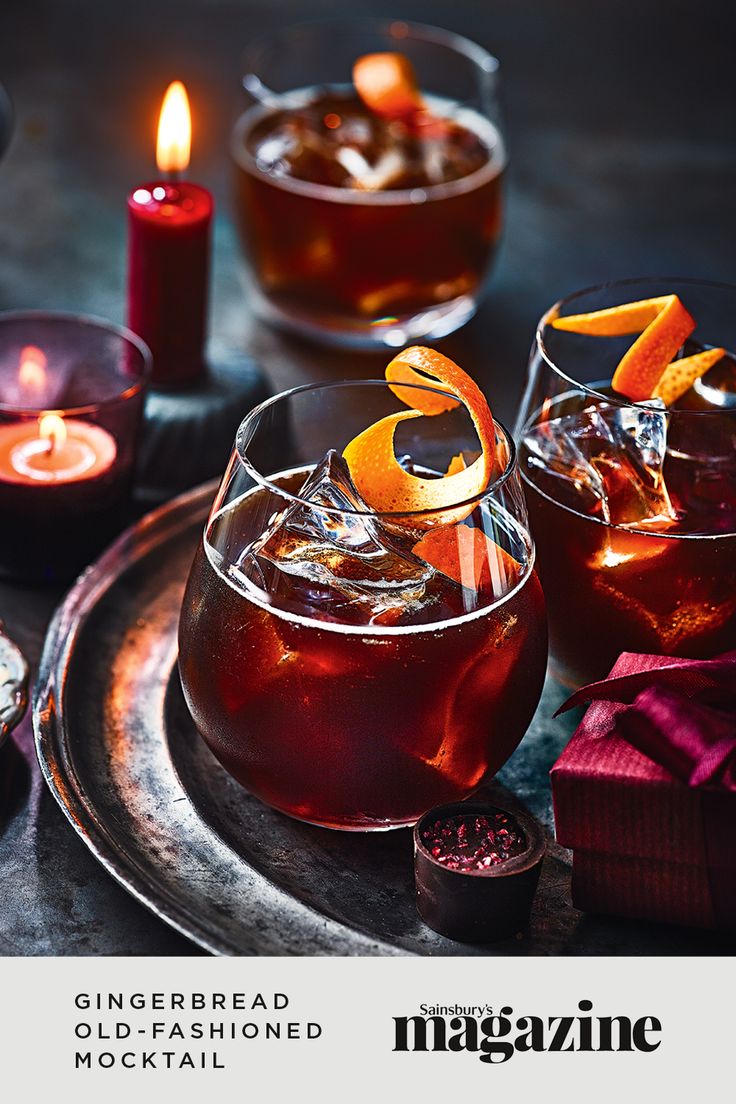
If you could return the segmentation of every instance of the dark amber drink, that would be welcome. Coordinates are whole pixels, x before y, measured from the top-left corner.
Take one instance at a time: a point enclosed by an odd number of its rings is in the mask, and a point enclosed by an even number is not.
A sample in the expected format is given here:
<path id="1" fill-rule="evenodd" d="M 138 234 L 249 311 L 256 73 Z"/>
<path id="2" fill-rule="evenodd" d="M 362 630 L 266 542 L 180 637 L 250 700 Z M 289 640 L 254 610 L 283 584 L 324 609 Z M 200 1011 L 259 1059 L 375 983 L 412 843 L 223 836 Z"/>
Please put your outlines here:
<path id="1" fill-rule="evenodd" d="M 605 677 L 623 650 L 705 659 L 736 647 L 736 361 L 727 355 L 670 409 L 657 402 L 632 404 L 595 378 L 595 371 L 610 370 L 632 337 L 612 340 L 554 333 L 542 326 L 532 356 L 530 382 L 520 420 L 520 465 L 548 610 L 553 670 L 571 687 Z M 725 310 L 733 289 L 674 281 L 634 281 L 581 293 L 581 312 L 673 291 L 691 309 L 699 324 L 697 333 L 710 343 L 712 334 L 725 343 L 732 337 L 734 313 Z M 702 344 L 688 342 L 683 352 L 688 356 L 702 349 Z M 578 296 L 563 311 L 576 314 Z"/>
<path id="2" fill-rule="evenodd" d="M 443 336 L 462 325 L 475 311 L 499 241 L 505 152 L 502 137 L 484 107 L 483 95 L 465 102 L 446 95 L 427 96 L 428 116 L 421 125 L 379 117 L 367 108 L 349 83 L 350 66 L 367 47 L 371 36 L 350 38 L 350 47 L 337 36 L 314 75 L 323 84 L 313 87 L 291 86 L 283 93 L 265 95 L 259 81 L 255 105 L 239 119 L 232 137 L 232 153 L 235 169 L 235 210 L 246 259 L 249 294 L 263 317 L 301 333 L 344 344 L 401 346 L 415 339 Z M 475 73 L 490 55 L 467 43 L 482 56 L 480 61 L 448 47 L 431 59 L 429 94 L 462 64 Z M 418 43 L 439 52 L 439 41 Z M 397 47 L 412 52 L 406 36 Z M 292 49 L 305 51 L 302 38 Z M 343 66 L 336 66 L 343 50 L 346 55 Z M 468 75 L 457 91 L 467 91 Z M 326 73 L 344 78 L 333 83 Z"/>
<path id="3" fill-rule="evenodd" d="M 302 488 L 309 469 L 276 476 L 216 505 L 194 563 L 183 606 L 180 633 L 180 668 L 186 699 L 199 731 L 225 768 L 255 796 L 297 818 L 335 828 L 369 830 L 412 823 L 432 804 L 465 796 L 506 760 L 521 739 L 537 704 L 546 665 L 545 607 L 526 530 L 508 509 L 480 503 L 466 524 L 484 526 L 518 567 L 512 576 L 497 575 L 476 594 L 413 557 L 411 524 L 326 508 L 324 497 L 301 498 L 320 474 L 332 502 L 342 503 L 340 458 L 333 455 Z M 243 464 L 238 455 L 222 487 L 232 489 Z M 510 494 L 509 502 L 520 503 L 517 486 Z"/>
<path id="4" fill-rule="evenodd" d="M 604 677 L 623 650 L 705 659 L 736 647 L 736 463 L 733 456 L 722 460 L 731 470 L 713 462 L 710 481 L 716 500 L 702 501 L 702 479 L 686 461 L 670 453 L 663 468 L 675 509 L 682 512 L 679 524 L 660 532 L 607 524 L 600 515 L 581 513 L 585 501 L 560 495 L 559 481 L 552 474 L 528 465 L 528 449 L 522 444 L 521 457 L 527 501 L 549 613 L 551 649 L 556 670 L 570 686 Z M 693 515 L 693 502 L 699 505 L 697 522 Z M 703 529 L 699 532 L 687 531 L 694 523 Z"/>
<path id="5" fill-rule="evenodd" d="M 496 132 L 483 120 L 473 119 L 481 133 L 462 128 L 469 172 L 464 177 L 432 185 L 419 172 L 400 173 L 379 192 L 329 184 L 328 169 L 317 183 L 259 169 L 258 151 L 267 146 L 268 136 L 283 124 L 284 112 L 264 114 L 257 109 L 242 118 L 235 133 L 233 150 L 236 161 L 236 214 L 251 273 L 267 317 L 370 340 L 398 330 L 410 337 L 436 330 L 443 320 L 454 330 L 461 315 L 469 318 L 493 259 L 501 231 L 503 152 Z M 365 114 L 356 103 L 331 97 L 310 105 L 321 129 L 323 117 Z"/>

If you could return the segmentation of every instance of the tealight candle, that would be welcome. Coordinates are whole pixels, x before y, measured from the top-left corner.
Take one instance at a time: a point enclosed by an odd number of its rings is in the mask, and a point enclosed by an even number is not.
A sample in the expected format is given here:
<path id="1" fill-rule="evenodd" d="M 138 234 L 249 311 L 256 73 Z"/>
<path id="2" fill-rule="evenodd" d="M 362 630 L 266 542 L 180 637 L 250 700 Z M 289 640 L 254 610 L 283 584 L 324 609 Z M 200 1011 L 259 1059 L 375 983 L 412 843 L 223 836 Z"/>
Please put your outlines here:
<path id="1" fill-rule="evenodd" d="M 131 333 L 95 320 L 42 312 L 10 312 L 0 315 L 0 514 L 2 521 L 0 572 L 16 576 L 65 580 L 91 560 L 125 522 L 125 505 L 131 486 L 145 379 L 150 361 L 148 349 Z"/>
<path id="2" fill-rule="evenodd" d="M 136 187 L 128 197 L 128 326 L 149 345 L 153 355 L 152 385 L 159 388 L 181 388 L 194 384 L 203 376 L 211 225 L 213 212 L 213 197 L 204 187 L 178 179 L 189 165 L 191 140 L 191 120 L 186 90 L 180 82 L 173 82 L 167 91 L 161 112 L 158 130 L 156 160 L 163 179 Z"/>
<path id="3" fill-rule="evenodd" d="M 101 427 L 74 419 L 66 420 L 58 414 L 51 413 L 40 416 L 36 429 L 24 423 L 0 427 L 0 481 L 31 487 L 42 485 L 69 483 L 98 478 L 111 468 L 117 453 L 114 438 Z"/>

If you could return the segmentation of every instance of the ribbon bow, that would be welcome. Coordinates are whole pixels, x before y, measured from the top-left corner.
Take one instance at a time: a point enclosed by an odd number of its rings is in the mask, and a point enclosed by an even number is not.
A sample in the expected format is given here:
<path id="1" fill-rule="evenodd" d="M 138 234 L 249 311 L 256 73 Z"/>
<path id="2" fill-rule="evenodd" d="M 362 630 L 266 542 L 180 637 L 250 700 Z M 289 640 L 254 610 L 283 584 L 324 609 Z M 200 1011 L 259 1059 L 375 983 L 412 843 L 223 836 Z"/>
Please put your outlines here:
<path id="1" fill-rule="evenodd" d="M 627 704 L 617 715 L 617 731 L 627 742 L 691 787 L 711 786 L 736 792 L 736 649 L 709 660 L 669 659 L 624 652 L 615 666 L 616 675 L 580 688 L 560 707 L 555 716 L 585 702 L 599 700 Z"/>

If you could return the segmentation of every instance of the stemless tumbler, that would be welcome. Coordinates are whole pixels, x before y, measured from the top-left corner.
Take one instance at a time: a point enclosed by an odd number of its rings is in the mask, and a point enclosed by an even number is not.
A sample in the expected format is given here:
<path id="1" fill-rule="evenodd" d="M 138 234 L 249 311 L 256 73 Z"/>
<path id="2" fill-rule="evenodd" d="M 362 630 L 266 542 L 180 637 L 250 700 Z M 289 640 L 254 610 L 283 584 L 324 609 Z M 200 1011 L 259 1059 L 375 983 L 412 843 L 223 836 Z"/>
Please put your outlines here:
<path id="1" fill-rule="evenodd" d="M 546 663 L 545 615 L 512 442 L 500 425 L 496 430 L 505 468 L 477 500 L 458 505 L 463 529 L 478 528 L 487 538 L 484 562 L 471 564 L 461 586 L 411 553 L 418 534 L 436 519 L 427 514 L 375 514 L 357 497 L 341 453 L 358 432 L 403 407 L 384 381 L 305 386 L 267 401 L 245 418 L 192 568 L 180 624 L 180 668 L 186 700 L 203 738 L 228 771 L 259 799 L 295 817 L 329 827 L 358 830 L 383 829 L 414 822 L 430 805 L 463 797 L 503 764 L 524 734 L 539 699 Z M 421 472 L 445 472 L 449 457 L 478 445 L 467 412 L 463 408 L 439 417 L 420 417 L 403 423 L 396 442 L 405 462 Z"/>
<path id="2" fill-rule="evenodd" d="M 457 329 L 471 317 L 483 291 L 501 231 L 501 185 L 506 156 L 495 103 L 499 63 L 481 47 L 457 35 L 424 25 L 382 20 L 339 20 L 288 27 L 248 49 L 243 82 L 251 104 L 235 125 L 231 146 L 235 170 L 235 211 L 244 247 L 249 300 L 264 318 L 299 333 L 333 343 L 363 347 L 398 346 L 420 339 L 439 338 Z M 430 125 L 410 130 L 401 123 L 378 120 L 362 105 L 352 85 L 352 66 L 361 55 L 386 51 L 403 53 L 413 64 L 432 119 Z M 446 172 L 451 154 L 456 166 Z"/>
<path id="3" fill-rule="evenodd" d="M 634 403 L 613 391 L 610 381 L 617 364 L 634 337 L 600 337 L 562 332 L 549 324 L 557 316 L 583 313 L 675 293 L 698 323 L 684 350 L 686 356 L 712 345 L 736 350 L 736 288 L 712 283 L 674 279 L 641 279 L 609 284 L 580 292 L 556 304 L 541 320 L 532 348 L 528 383 L 518 423 L 520 465 L 548 609 L 553 670 L 570 686 L 604 677 L 622 650 L 706 659 L 736 646 L 736 362 L 729 353 L 669 409 L 657 400 Z"/>

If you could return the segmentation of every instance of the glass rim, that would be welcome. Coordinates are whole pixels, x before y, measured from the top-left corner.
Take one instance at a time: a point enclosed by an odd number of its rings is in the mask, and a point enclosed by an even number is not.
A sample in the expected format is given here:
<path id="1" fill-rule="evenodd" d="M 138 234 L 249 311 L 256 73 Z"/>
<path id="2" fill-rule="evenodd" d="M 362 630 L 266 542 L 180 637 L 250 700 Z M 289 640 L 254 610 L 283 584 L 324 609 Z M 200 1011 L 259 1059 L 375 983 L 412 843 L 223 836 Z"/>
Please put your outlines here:
<path id="1" fill-rule="evenodd" d="M 542 315 L 535 332 L 535 344 L 543 360 L 554 373 L 578 390 L 594 398 L 618 407 L 650 411 L 680 418 L 684 416 L 714 416 L 719 415 L 736 416 L 736 405 L 703 410 L 675 409 L 664 408 L 644 401 L 634 402 L 623 396 L 608 395 L 592 386 L 576 379 L 567 373 L 554 361 L 545 344 L 544 334 L 549 321 L 558 315 L 561 308 L 580 297 L 607 289 L 656 283 L 690 285 L 694 287 L 719 289 L 736 293 L 736 286 L 723 281 L 687 277 L 663 276 L 646 276 L 607 281 L 577 290 L 559 299 Z"/>
<path id="2" fill-rule="evenodd" d="M 29 407 L 0 401 L 0 413 L 17 415 L 23 417 L 37 417 L 40 412 L 57 413 L 72 417 L 92 414 L 130 400 L 143 391 L 149 380 L 152 370 L 152 352 L 143 339 L 126 327 L 95 315 L 59 310 L 29 309 L 0 311 L 0 332 L 5 322 L 43 321 L 75 323 L 87 328 L 102 330 L 119 338 L 136 349 L 141 356 L 141 371 L 137 379 L 113 396 L 98 401 L 71 407 Z"/>
<path id="3" fill-rule="evenodd" d="M 303 393 L 358 387 L 380 387 L 390 390 L 392 385 L 386 380 L 374 379 L 331 381 L 300 385 L 270 397 L 251 410 L 242 421 L 236 433 L 234 452 L 239 462 L 255 482 L 288 501 L 315 509 L 314 503 L 280 487 L 259 471 L 247 456 L 247 447 L 242 440 L 247 428 L 277 403 Z M 502 472 L 492 477 L 484 489 L 470 498 L 431 509 L 404 511 L 384 511 L 343 509 L 319 506 L 320 512 L 332 516 L 346 515 L 391 520 L 438 516 L 466 507 L 474 507 L 500 489 L 517 469 L 517 449 L 512 436 L 503 423 L 493 418 L 497 441 L 499 430 L 507 449 L 507 458 Z M 452 393 L 436 387 L 407 383 L 400 386 L 404 388 L 425 391 L 457 399 Z"/>
<path id="4" fill-rule="evenodd" d="M 411 38 L 446 47 L 468 58 L 484 73 L 492 75 L 500 71 L 499 59 L 474 40 L 460 33 L 420 21 L 398 19 L 376 16 L 328 17 L 309 20 L 299 20 L 282 27 L 269 30 L 258 36 L 245 50 L 242 55 L 245 69 L 243 83 L 248 75 L 248 59 L 256 56 L 284 36 L 301 31 L 325 32 L 332 28 L 368 29 L 380 33 L 390 33 L 393 28 L 403 28 L 403 34 L 396 36 L 397 40 Z"/>
<path id="5" fill-rule="evenodd" d="M 466 36 L 424 22 L 360 16 L 316 19 L 301 21 L 264 33 L 245 50 L 243 57 L 245 71 L 241 79 L 242 86 L 253 99 L 259 100 L 258 91 L 279 99 L 288 93 L 274 93 L 255 71 L 257 54 L 264 52 L 280 38 L 298 31 L 328 32 L 330 28 L 368 29 L 380 33 L 390 33 L 392 27 L 406 28 L 403 36 L 449 49 L 469 60 L 486 81 L 495 80 L 501 69 L 499 60 L 484 47 Z M 444 199 L 479 187 L 482 179 L 493 179 L 502 173 L 507 163 L 506 143 L 497 124 L 487 119 L 496 136 L 496 145 L 489 149 L 488 161 L 473 173 L 455 180 L 411 188 L 388 189 L 384 191 L 366 192 L 357 188 L 347 188 L 301 180 L 292 177 L 276 178 L 259 173 L 258 178 L 265 177 L 270 184 L 286 191 L 341 203 L 365 206 L 416 205 L 421 202 Z M 230 152 L 234 162 L 247 172 L 257 171 L 256 160 L 247 149 L 243 133 L 251 110 L 239 115 L 231 131 Z"/>

